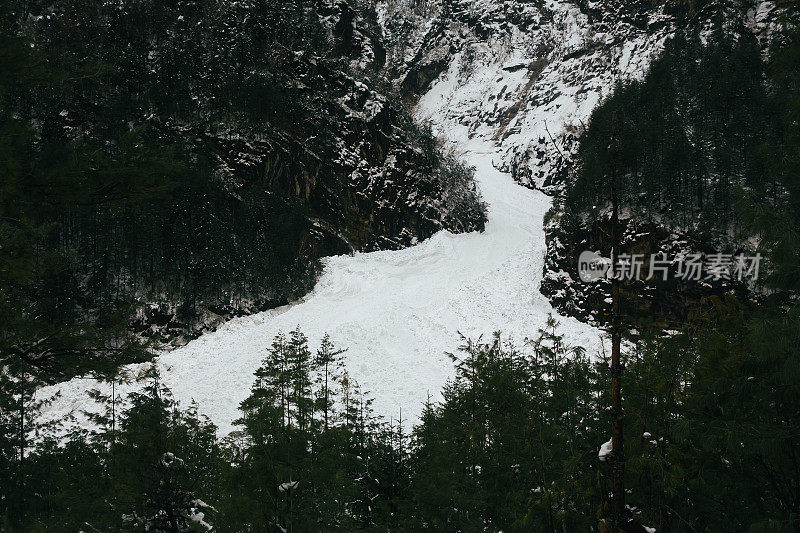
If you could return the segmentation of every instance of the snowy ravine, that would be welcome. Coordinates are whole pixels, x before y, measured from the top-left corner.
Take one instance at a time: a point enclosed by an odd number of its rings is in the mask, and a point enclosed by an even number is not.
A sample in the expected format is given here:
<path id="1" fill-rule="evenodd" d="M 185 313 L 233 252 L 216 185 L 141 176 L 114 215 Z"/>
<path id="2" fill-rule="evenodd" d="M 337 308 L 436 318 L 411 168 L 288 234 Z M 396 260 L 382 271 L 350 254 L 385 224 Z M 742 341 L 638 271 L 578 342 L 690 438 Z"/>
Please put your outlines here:
<path id="1" fill-rule="evenodd" d="M 662 5 L 644 8 L 638 3 L 573 2 L 568 0 L 494 2 L 490 0 L 430 0 L 426 11 L 414 15 L 401 0 L 383 1 L 378 17 L 387 36 L 394 42 L 402 76 L 418 73 L 417 117 L 428 122 L 466 162 L 476 167 L 476 179 L 489 209 L 485 232 L 454 235 L 444 231 L 408 249 L 326 258 L 324 271 L 312 293 L 292 305 L 227 322 L 222 327 L 156 359 L 164 381 L 184 408 L 192 401 L 226 434 L 233 429 L 240 401 L 249 395 L 254 375 L 275 335 L 301 326 L 314 351 L 326 331 L 338 347 L 346 347 L 347 370 L 374 399 L 375 413 L 414 424 L 426 399 L 439 400 L 442 387 L 455 370 L 446 352 L 456 352 L 463 336 L 488 338 L 495 330 L 521 344 L 526 337 L 534 337 L 552 313 L 560 323 L 567 344 L 584 347 L 591 356 L 601 351 L 601 332 L 572 318 L 561 318 L 539 291 L 546 248 L 542 219 L 552 203 L 544 193 L 524 187 L 496 168 L 513 169 L 520 182 L 555 191 L 565 170 L 560 152 L 571 152 L 593 109 L 621 79 L 640 78 L 675 26 Z M 111 389 L 91 379 L 77 379 L 40 391 L 40 399 L 60 391 L 60 396 L 44 410 L 45 419 L 66 420 L 72 412 L 81 424 L 87 423 L 81 411 L 97 409 L 86 393 L 91 388 Z M 772 1 L 754 0 L 750 9 L 732 11 L 725 16 L 763 36 L 775 29 L 780 11 Z M 117 387 L 118 394 L 125 396 L 130 387 Z"/>
<path id="2" fill-rule="evenodd" d="M 496 170 L 492 163 L 497 151 L 490 142 L 476 140 L 460 146 L 465 160 L 476 167 L 476 179 L 489 208 L 486 232 L 455 235 L 444 231 L 411 248 L 326 258 L 324 271 L 313 292 L 298 303 L 247 317 L 233 319 L 214 331 L 158 358 L 164 381 L 184 408 L 194 399 L 224 435 L 232 430 L 240 401 L 248 396 L 255 372 L 275 334 L 301 326 L 314 350 L 326 331 L 338 346 L 347 347 L 346 360 L 348 371 L 375 400 L 375 413 L 397 419 L 402 408 L 403 419 L 415 422 L 429 393 L 435 401 L 447 379 L 453 375 L 453 365 L 445 351 L 455 351 L 460 343 L 459 332 L 472 338 L 498 331 L 521 342 L 526 336 L 533 337 L 554 310 L 539 292 L 545 249 L 543 219 L 551 200 L 543 193 L 519 186 L 507 175 Z M 81 411 L 94 408 L 85 391 L 99 385 L 93 379 L 76 379 L 41 391 L 44 396 L 60 390 L 60 397 L 44 412 L 47 419 L 63 419 L 72 411 L 81 420 Z M 599 350 L 600 332 L 571 318 L 559 318 L 568 343 L 586 347 L 589 353 Z"/>

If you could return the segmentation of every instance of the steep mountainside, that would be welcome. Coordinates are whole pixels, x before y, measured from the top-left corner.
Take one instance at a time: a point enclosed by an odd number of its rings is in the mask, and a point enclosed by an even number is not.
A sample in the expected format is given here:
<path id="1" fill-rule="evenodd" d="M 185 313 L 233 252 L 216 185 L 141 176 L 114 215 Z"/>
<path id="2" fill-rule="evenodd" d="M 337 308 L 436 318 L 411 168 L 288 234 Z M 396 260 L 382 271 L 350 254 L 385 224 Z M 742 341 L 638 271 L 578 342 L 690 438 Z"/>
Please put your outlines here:
<path id="1" fill-rule="evenodd" d="M 22 0 L 0 3 L 0 24 L 42 33 L 0 33 L 0 178 L 0 245 L 0 531 L 408 531 L 793 532 L 800 529 L 800 86 L 800 27 L 782 27 L 780 18 L 798 8 L 799 1 L 695 0 L 610 1 L 392 0 L 373 12 L 370 0 L 169 0 L 133 0 L 69 5 L 75 14 Z M 576 256 L 582 248 L 606 257 L 663 250 L 672 259 L 728 248 L 762 253 L 768 267 L 749 287 L 700 280 L 686 286 L 627 283 L 609 299 L 607 278 L 576 281 Z M 325 256 L 313 290 L 289 304 L 237 318 L 144 362 L 123 364 L 140 347 L 125 336 L 125 304 L 152 297 L 167 303 L 164 326 L 178 332 L 212 302 L 239 310 L 256 296 L 300 294 L 312 283 L 317 254 L 403 245 L 407 247 Z M 399 98 L 428 120 L 429 127 L 415 127 Z M 484 231 L 439 231 L 422 241 L 427 226 Z M 455 151 L 440 152 L 430 130 Z M 168 305 L 183 299 L 179 321 Z"/>
<path id="2" fill-rule="evenodd" d="M 590 287 L 577 290 L 574 251 L 584 244 L 585 234 L 560 239 L 560 217 L 552 216 L 547 250 L 538 229 L 549 203 L 545 196 L 502 184 L 504 169 L 526 185 L 557 191 L 570 175 L 561 155 L 569 157 L 596 101 L 611 93 L 614 82 L 626 76 L 643 77 L 651 59 L 679 21 L 682 12 L 640 6 L 613 12 L 591 10 L 586 4 L 434 3 L 425 4 L 381 4 L 378 19 L 384 26 L 387 60 L 384 70 L 404 81 L 406 99 L 415 100 L 414 90 L 423 91 L 417 110 L 445 140 L 463 149 L 482 173 L 479 179 L 489 201 L 489 226 L 484 236 L 466 235 L 456 240 L 446 233 L 402 252 L 342 256 L 328 259 L 316 290 L 296 305 L 233 322 L 216 335 L 205 337 L 163 359 L 167 379 L 183 399 L 209 395 L 203 402 L 221 425 L 229 424 L 239 395 L 248 382 L 264 339 L 299 324 L 315 323 L 310 335 L 315 342 L 326 331 L 351 348 L 347 355 L 355 377 L 381 398 L 379 411 L 393 416 L 398 402 L 409 415 L 421 405 L 413 395 L 436 390 L 450 373 L 449 362 L 440 355 L 457 341 L 459 330 L 477 336 L 499 329 L 523 337 L 552 311 L 539 289 L 563 312 L 588 319 L 603 311 L 605 294 Z M 336 10 L 322 18 L 350 43 L 336 64 L 353 71 L 367 72 L 364 79 L 378 86 L 373 59 L 383 54 L 370 37 L 377 22 L 362 18 L 363 26 L 341 23 Z M 480 220 L 467 172 L 448 157 L 435 156 L 446 180 L 433 179 L 434 190 L 455 182 L 456 209 L 433 211 L 464 213 L 454 220 Z M 421 129 L 394 123 L 391 131 L 416 141 L 413 150 L 390 144 L 390 149 L 413 158 L 435 153 L 433 139 Z M 739 27 L 759 29 L 758 36 L 775 27 L 777 12 L 764 2 L 755 11 L 728 10 L 742 15 Z M 313 201 L 328 190 L 322 172 L 316 186 L 303 180 L 284 182 L 284 195 Z M 364 115 L 371 105 L 350 103 L 341 96 L 330 109 L 348 109 L 341 131 L 357 140 L 346 124 L 370 124 Z M 385 205 L 395 180 L 375 179 L 367 160 L 349 176 L 386 192 Z M 568 327 L 582 346 L 595 346 L 597 331 L 571 320 Z M 54 413 L 81 403 L 87 384 L 79 381 L 68 389 L 70 397 Z M 238 390 L 222 405 L 213 384 L 224 369 L 231 390 Z M 322 63 L 333 69 L 330 61 L 293 53 L 287 61 L 299 69 Z M 587 48 L 584 40 L 603 25 L 603 19 L 611 32 L 624 32 Z M 415 373 L 397 384 L 396 377 L 411 357 Z M 536 181 L 532 172 L 553 172 L 559 167 L 562 177 Z M 420 74 L 435 56 L 446 66 L 429 71 L 425 82 Z M 393 325 L 410 324 L 394 345 L 380 339 L 396 338 Z M 534 71 L 518 66 L 537 56 L 543 61 Z M 371 145 L 366 139 L 363 149 L 379 158 L 382 144 Z M 370 247 L 382 241 L 357 240 L 358 231 L 346 240 Z M 333 148 L 355 157 L 346 142 L 334 142 Z M 344 85 L 359 87 L 352 76 L 338 71 Z M 319 165 L 344 165 L 347 158 L 335 156 Z M 416 234 L 398 227 L 398 234 L 412 242 Z M 307 80 L 301 94 L 321 94 L 310 89 L 313 80 Z M 386 156 L 384 165 L 400 167 L 399 159 Z M 500 5 L 517 14 L 504 20 Z M 367 188 L 353 193 L 367 202 Z M 548 44 L 540 52 L 534 34 Z M 501 119 L 511 108 L 517 111 L 507 122 Z M 309 131 L 309 145 L 322 142 Z M 630 237 L 644 233 L 632 224 Z M 615 76 L 603 71 L 608 63 Z M 407 168 L 410 184 L 415 174 Z M 441 205 L 427 200 L 420 205 Z"/>
<path id="3" fill-rule="evenodd" d="M 3 46 L 0 115 L 4 152 L 0 163 L 4 182 L 0 197 L 3 235 L 20 246 L 1 280 L 8 283 L 9 349 L 29 354 L 32 362 L 64 349 L 64 344 L 90 342 L 94 331 L 110 331 L 125 321 L 143 335 L 183 341 L 231 316 L 277 306 L 304 295 L 313 286 L 320 257 L 363 250 L 394 249 L 410 245 L 444 228 L 457 232 L 482 229 L 485 217 L 469 171 L 440 150 L 429 132 L 415 124 L 379 72 L 385 59 L 372 7 L 339 2 L 212 2 L 208 1 L 87 3 L 62 0 L 54 2 L 8 2 L 0 13 Z M 51 349 L 36 349 L 41 338 L 55 338 L 42 324 L 59 331 L 76 328 L 82 341 L 70 333 Z"/>
<path id="4" fill-rule="evenodd" d="M 538 1 L 440 0 L 417 2 L 390 0 L 383 3 L 381 15 L 389 43 L 389 65 L 408 96 L 420 99 L 420 117 L 446 116 L 450 127 L 461 130 L 465 136 L 488 135 L 498 143 L 504 156 L 495 164 L 513 174 L 521 183 L 549 191 L 565 180 L 567 173 L 562 155 L 571 154 L 592 110 L 619 82 L 643 76 L 650 62 L 677 28 L 692 22 L 709 25 L 721 15 L 733 31 L 754 33 L 765 44 L 779 28 L 783 9 L 768 1 L 697 2 L 693 9 L 678 2 L 609 2 L 542 0 Z"/>
<path id="5" fill-rule="evenodd" d="M 429 2 L 385 1 L 381 14 L 390 42 L 388 57 L 394 59 L 394 72 L 409 99 L 419 99 L 419 116 L 436 118 L 443 131 L 458 138 L 487 137 L 498 143 L 500 155 L 493 161 L 497 168 L 510 172 L 518 182 L 558 196 L 577 185 L 587 190 L 599 185 L 606 168 L 587 173 L 596 184 L 587 184 L 579 178 L 573 160 L 592 113 L 621 84 L 645 78 L 653 61 L 660 56 L 668 39 L 689 32 L 697 35 L 705 44 L 714 35 L 725 35 L 731 43 L 750 42 L 766 57 L 771 44 L 784 38 L 784 18 L 797 15 L 797 3 L 741 0 L 690 2 L 609 2 L 561 1 L 505 2 L 440 0 Z M 592 321 L 601 320 L 607 311 L 605 291 L 578 283 L 577 257 L 585 247 L 608 253 L 608 243 L 603 240 L 603 226 L 596 223 L 604 204 L 597 197 L 585 209 L 569 204 L 574 219 L 578 214 L 596 222 L 565 231 L 560 214 L 561 202 L 549 219 L 546 273 L 541 289 L 561 311 Z M 717 91 L 705 101 L 726 102 L 736 119 L 725 119 L 725 128 L 734 129 L 743 144 L 747 132 L 756 138 L 771 118 L 747 122 L 742 116 L 759 112 L 750 103 L 757 91 L 741 96 L 747 105 L 736 107 L 736 96 L 721 93 L 727 86 L 743 92 L 761 81 L 748 79 L 755 71 L 743 52 L 736 56 L 722 48 L 716 51 L 718 61 L 739 61 L 735 64 L 712 65 L 708 58 L 702 63 L 716 72 L 701 79 L 672 81 L 688 102 L 705 91 Z M 710 242 L 706 236 L 686 234 L 670 224 L 661 224 L 671 210 L 679 210 L 676 203 L 657 216 L 631 221 L 627 243 L 638 253 L 661 251 L 679 257 L 693 251 L 711 252 L 721 242 Z M 664 312 L 683 319 L 688 300 L 730 289 L 730 284 L 676 289 L 673 285 L 657 289 L 647 284 L 631 288 L 631 295 L 647 294 L 648 302 L 640 303 L 664 319 Z M 657 107 L 665 95 L 652 90 L 630 106 Z M 663 160 L 659 167 L 640 170 L 650 174 L 679 175 Z M 706 201 L 705 220 L 732 220 L 727 214 L 710 211 Z M 699 122 L 694 128 L 711 121 L 710 109 L 693 112 Z M 711 191 L 719 177 L 712 172 L 700 177 Z M 756 168 L 750 168 L 751 182 L 765 179 Z M 676 157 L 691 160 L 689 142 Z M 730 145 L 710 136 L 704 141 L 723 148 Z M 743 155 L 730 158 L 729 164 L 755 160 Z M 741 241 L 733 245 L 726 239 L 731 252 L 743 250 Z M 745 81 L 727 83 L 729 77 L 741 74 Z M 672 199 L 681 192 L 677 182 L 673 191 Z M 650 307 L 655 300 L 663 303 L 660 308 Z M 653 128 L 662 128 L 655 119 L 650 121 Z M 664 82 L 653 79 L 651 87 Z M 686 105 L 678 114 L 690 112 Z M 639 194 L 635 188 L 625 194 Z M 724 234 L 729 228 L 716 228 Z"/>
<path id="6" fill-rule="evenodd" d="M 383 14 L 390 42 L 396 43 L 389 56 L 395 59 L 396 73 L 408 94 L 424 94 L 420 101 L 420 116 L 445 115 L 448 126 L 461 131 L 465 137 L 479 135 L 491 138 L 500 146 L 502 157 L 495 163 L 523 184 L 548 190 L 565 179 L 566 171 L 558 150 L 569 152 L 593 108 L 609 93 L 615 82 L 642 75 L 650 59 L 659 49 L 674 25 L 674 19 L 664 7 L 650 7 L 645 3 L 571 2 L 559 1 L 521 2 L 462 1 L 445 0 L 419 4 L 415 9 L 405 2 L 386 2 Z"/>
<path id="7" fill-rule="evenodd" d="M 783 185 L 792 156 L 788 150 L 792 121 L 792 100 L 797 91 L 787 79 L 787 44 L 797 39 L 797 31 L 789 29 L 799 14 L 796 3 L 778 7 L 762 4 L 747 12 L 742 5 L 708 6 L 705 15 L 680 26 L 641 82 L 622 84 L 594 111 L 575 157 L 575 172 L 549 221 L 547 271 L 541 290 L 563 311 L 600 324 L 610 316 L 610 284 L 605 281 L 590 283 L 578 282 L 577 264 L 582 250 L 592 250 L 607 258 L 611 255 L 609 190 L 612 172 L 617 175 L 623 237 L 619 254 L 638 254 L 642 271 L 622 284 L 623 312 L 645 326 L 654 323 L 659 327 L 677 328 L 706 306 L 709 298 L 736 298 L 746 301 L 762 297 L 761 284 L 774 266 L 758 259 L 764 233 L 753 229 L 758 212 L 786 210 L 792 192 Z M 789 27 L 775 23 L 785 17 Z M 666 274 L 658 274 L 659 267 L 667 267 Z M 692 265 L 701 269 L 693 274 Z"/>

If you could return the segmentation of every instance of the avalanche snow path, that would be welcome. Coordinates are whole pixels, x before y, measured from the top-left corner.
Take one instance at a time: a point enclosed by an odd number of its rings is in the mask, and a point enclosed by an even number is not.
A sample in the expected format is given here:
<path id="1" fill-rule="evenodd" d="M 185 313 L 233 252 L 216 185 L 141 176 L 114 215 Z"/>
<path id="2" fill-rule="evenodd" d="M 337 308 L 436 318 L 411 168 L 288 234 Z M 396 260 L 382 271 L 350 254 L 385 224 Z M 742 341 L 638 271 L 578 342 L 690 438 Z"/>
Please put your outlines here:
<path id="1" fill-rule="evenodd" d="M 428 394 L 436 401 L 445 382 L 453 375 L 453 364 L 444 352 L 455 352 L 460 342 L 459 332 L 471 338 L 488 337 L 496 330 L 520 343 L 527 337 L 534 337 L 551 312 L 560 322 L 568 344 L 585 346 L 590 354 L 600 350 L 600 332 L 574 319 L 559 317 L 539 291 L 545 251 L 543 217 L 552 202 L 545 194 L 521 186 L 492 166 L 495 146 L 477 141 L 462 147 L 465 161 L 476 167 L 476 179 L 489 209 L 485 232 L 454 235 L 445 230 L 408 249 L 329 257 L 315 289 L 298 303 L 227 322 L 219 328 L 157 358 L 166 384 L 183 407 L 196 400 L 200 412 L 210 417 L 223 435 L 234 429 L 232 422 L 238 415 L 238 405 L 249 393 L 255 372 L 274 336 L 300 325 L 314 350 L 326 331 L 338 347 L 346 347 L 347 370 L 374 399 L 375 413 L 397 420 L 402 408 L 402 419 L 415 423 Z M 47 419 L 64 419 L 73 411 L 80 421 L 82 410 L 95 410 L 85 391 L 91 388 L 105 389 L 92 379 L 80 378 L 44 390 L 62 394 L 45 412 Z"/>

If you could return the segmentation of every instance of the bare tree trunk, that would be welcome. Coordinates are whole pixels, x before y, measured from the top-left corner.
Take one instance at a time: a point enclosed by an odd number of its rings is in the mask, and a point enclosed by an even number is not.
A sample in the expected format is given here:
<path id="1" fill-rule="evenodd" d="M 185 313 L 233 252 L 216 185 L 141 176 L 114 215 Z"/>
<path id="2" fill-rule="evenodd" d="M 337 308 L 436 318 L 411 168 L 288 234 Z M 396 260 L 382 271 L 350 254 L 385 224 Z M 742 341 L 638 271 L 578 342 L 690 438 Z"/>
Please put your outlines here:
<path id="1" fill-rule="evenodd" d="M 327 431 L 329 426 L 328 418 L 329 404 L 329 394 L 328 371 L 329 364 L 326 360 L 325 366 L 325 370 L 324 401 L 324 430 Z"/>
<path id="2" fill-rule="evenodd" d="M 611 189 L 612 211 L 611 223 L 612 241 L 612 310 L 611 339 L 612 347 L 610 372 L 611 380 L 612 450 L 611 456 L 612 464 L 612 484 L 613 530 L 619 530 L 624 521 L 625 511 L 625 498 L 624 477 L 625 463 L 623 441 L 623 412 L 621 404 L 621 379 L 623 370 L 620 358 L 621 330 L 620 309 L 620 281 L 616 266 L 620 243 L 619 226 L 619 209 L 617 189 L 617 143 L 614 114 L 612 118 L 612 172 Z"/>
<path id="3" fill-rule="evenodd" d="M 112 381 L 111 407 L 112 411 L 112 439 L 111 443 L 114 444 L 116 440 L 116 425 L 115 402 L 115 385 L 116 377 L 114 377 Z"/>

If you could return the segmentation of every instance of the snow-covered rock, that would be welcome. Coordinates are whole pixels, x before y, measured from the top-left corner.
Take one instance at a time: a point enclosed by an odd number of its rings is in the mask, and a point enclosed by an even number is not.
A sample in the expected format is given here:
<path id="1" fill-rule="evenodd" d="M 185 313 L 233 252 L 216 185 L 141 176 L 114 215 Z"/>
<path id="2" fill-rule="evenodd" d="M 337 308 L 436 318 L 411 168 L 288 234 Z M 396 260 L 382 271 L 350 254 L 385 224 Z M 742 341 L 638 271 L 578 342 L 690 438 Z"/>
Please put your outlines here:
<path id="1" fill-rule="evenodd" d="M 569 156 L 592 110 L 617 82 L 641 76 L 675 24 L 664 8 L 603 2 L 537 1 L 433 0 L 424 4 L 424 10 L 410 8 L 405 0 L 388 0 L 383 7 L 384 24 L 391 44 L 388 62 L 407 91 L 419 93 L 419 117 L 434 120 L 439 131 L 458 132 L 461 137 L 489 137 L 498 144 L 497 166 L 525 185 L 549 191 L 563 182 L 567 168 L 563 156 Z M 420 21 L 414 25 L 407 22 L 415 17 Z"/>

